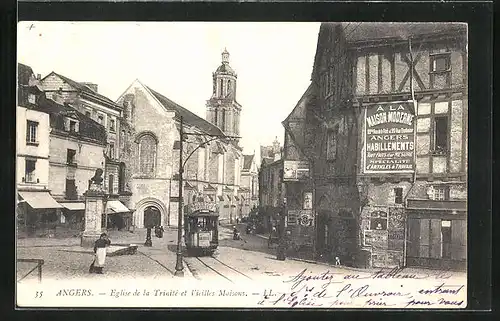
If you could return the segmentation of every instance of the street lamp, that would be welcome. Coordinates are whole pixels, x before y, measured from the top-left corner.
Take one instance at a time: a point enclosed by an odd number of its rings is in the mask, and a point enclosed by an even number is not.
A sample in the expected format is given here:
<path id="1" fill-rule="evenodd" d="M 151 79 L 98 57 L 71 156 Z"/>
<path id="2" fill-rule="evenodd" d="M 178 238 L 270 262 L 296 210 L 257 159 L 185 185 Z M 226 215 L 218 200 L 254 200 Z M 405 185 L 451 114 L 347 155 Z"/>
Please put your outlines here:
<path id="1" fill-rule="evenodd" d="M 183 174 L 185 165 L 191 156 L 200 148 L 217 139 L 237 139 L 242 137 L 221 135 L 215 135 L 196 133 L 185 133 L 183 126 L 183 117 L 180 115 L 179 143 L 179 159 L 178 190 L 179 188 L 178 197 L 178 233 L 176 257 L 176 263 L 174 275 L 176 276 L 183 277 L 184 275 L 183 263 L 182 248 L 183 210 Z M 193 151 L 183 161 L 183 139 L 188 136 L 198 136 L 211 137 L 211 138 L 195 147 Z"/>

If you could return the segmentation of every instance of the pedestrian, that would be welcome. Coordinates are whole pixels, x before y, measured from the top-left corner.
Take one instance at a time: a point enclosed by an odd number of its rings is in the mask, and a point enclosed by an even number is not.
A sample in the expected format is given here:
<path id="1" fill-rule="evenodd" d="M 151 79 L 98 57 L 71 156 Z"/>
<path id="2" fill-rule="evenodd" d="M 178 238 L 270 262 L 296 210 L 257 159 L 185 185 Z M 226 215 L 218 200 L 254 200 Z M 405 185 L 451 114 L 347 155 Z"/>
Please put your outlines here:
<path id="1" fill-rule="evenodd" d="M 91 265 L 89 269 L 89 273 L 92 273 L 103 274 L 103 268 L 105 263 L 106 253 L 106 247 L 110 245 L 111 243 L 106 233 L 102 233 L 99 239 L 95 242 L 94 247 L 95 258 Z"/>

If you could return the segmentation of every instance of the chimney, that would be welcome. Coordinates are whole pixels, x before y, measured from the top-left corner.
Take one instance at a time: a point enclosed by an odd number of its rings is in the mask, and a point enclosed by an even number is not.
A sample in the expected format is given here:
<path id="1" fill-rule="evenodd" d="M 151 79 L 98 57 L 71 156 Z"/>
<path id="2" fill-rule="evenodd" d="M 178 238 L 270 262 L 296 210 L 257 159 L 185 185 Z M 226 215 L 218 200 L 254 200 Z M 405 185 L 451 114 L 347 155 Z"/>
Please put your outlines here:
<path id="1" fill-rule="evenodd" d="M 41 74 L 37 74 L 36 78 L 37 80 L 41 80 Z"/>
<path id="2" fill-rule="evenodd" d="M 81 83 L 88 87 L 96 93 L 98 93 L 98 85 L 94 83 L 87 82 L 83 82 L 85 83 Z"/>

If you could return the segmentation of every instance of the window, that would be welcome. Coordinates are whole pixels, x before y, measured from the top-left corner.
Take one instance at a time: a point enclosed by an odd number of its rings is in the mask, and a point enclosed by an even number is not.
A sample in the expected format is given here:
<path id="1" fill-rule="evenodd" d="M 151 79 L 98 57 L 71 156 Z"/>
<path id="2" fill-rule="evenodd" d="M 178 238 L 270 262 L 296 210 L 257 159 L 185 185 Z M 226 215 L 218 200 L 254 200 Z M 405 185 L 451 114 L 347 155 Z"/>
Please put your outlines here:
<path id="1" fill-rule="evenodd" d="M 157 145 L 156 140 L 153 136 L 149 134 L 144 134 L 139 140 L 139 170 L 142 175 L 149 176 L 154 176 L 155 171 L 156 149 Z"/>
<path id="2" fill-rule="evenodd" d="M 337 148 L 337 147 L 338 126 L 336 126 L 334 130 L 328 130 L 327 134 L 326 155 L 327 160 L 332 161 L 336 160 Z"/>
<path id="3" fill-rule="evenodd" d="M 450 55 L 448 54 L 439 54 L 441 55 L 437 55 L 431 56 L 430 63 L 431 61 L 431 72 L 442 72 L 449 71 L 450 67 Z"/>
<path id="4" fill-rule="evenodd" d="M 222 110 L 222 117 L 221 124 L 221 128 L 224 132 L 227 128 L 226 127 L 226 111 L 224 110 Z"/>
<path id="5" fill-rule="evenodd" d="M 28 94 L 28 102 L 32 104 L 35 104 L 36 102 L 36 96 L 33 94 Z"/>
<path id="6" fill-rule="evenodd" d="M 76 186 L 75 181 L 75 179 L 66 179 L 66 185 L 65 198 L 69 200 L 75 200 L 78 198 Z"/>
<path id="7" fill-rule="evenodd" d="M 28 120 L 27 123 L 26 143 L 36 144 L 37 142 L 37 136 L 38 122 Z"/>
<path id="8" fill-rule="evenodd" d="M 447 148 L 448 142 L 448 119 L 445 115 L 444 117 L 434 117 L 434 153 L 439 154 L 444 154 L 447 152 L 448 146 Z"/>
<path id="9" fill-rule="evenodd" d="M 113 119 L 110 120 L 110 125 L 109 127 L 110 131 L 114 132 L 115 130 L 115 120 Z"/>
<path id="10" fill-rule="evenodd" d="M 216 125 L 217 127 L 218 121 L 218 110 L 216 110 L 218 109 L 214 110 L 214 125 Z"/>
<path id="11" fill-rule="evenodd" d="M 441 257 L 444 258 L 451 258 L 451 242 L 452 244 L 451 235 L 451 221 L 449 220 L 442 220 L 441 223 Z"/>
<path id="12" fill-rule="evenodd" d="M 434 190 L 433 196 L 434 200 L 448 200 L 449 198 L 449 188 L 445 186 L 435 186 L 433 190 Z"/>
<path id="13" fill-rule="evenodd" d="M 36 160 L 32 160 L 26 159 L 25 162 L 25 182 L 30 183 L 36 182 L 35 181 L 35 176 Z"/>
<path id="14" fill-rule="evenodd" d="M 402 204 L 403 202 L 403 188 L 399 187 L 398 188 L 394 188 L 394 194 L 395 198 L 394 202 L 397 204 Z"/>
<path id="15" fill-rule="evenodd" d="M 71 149 L 67 149 L 67 164 L 71 164 L 72 165 L 76 164 L 75 155 L 76 157 L 76 150 Z"/>
<path id="16" fill-rule="evenodd" d="M 115 157 L 115 147 L 114 143 L 109 143 L 108 152 L 109 157 L 112 159 L 116 158 Z"/>
<path id="17" fill-rule="evenodd" d="M 123 192 L 125 189 L 125 165 L 124 163 L 120 163 L 119 170 L 119 179 L 118 177 L 119 192 Z"/>
<path id="18" fill-rule="evenodd" d="M 69 125 L 70 126 L 69 129 L 70 132 L 75 133 L 76 131 L 76 123 L 77 125 L 76 121 L 74 121 L 70 120 Z"/>
<path id="19" fill-rule="evenodd" d="M 98 115 L 98 122 L 102 125 L 104 125 L 104 116 L 102 115 Z"/>
<path id="20" fill-rule="evenodd" d="M 91 118 L 91 111 L 87 110 L 86 109 L 85 114 L 86 116 L 90 118 Z"/>
<path id="21" fill-rule="evenodd" d="M 114 175 L 110 174 L 109 177 L 108 185 L 109 193 L 109 194 L 113 194 L 114 192 Z"/>

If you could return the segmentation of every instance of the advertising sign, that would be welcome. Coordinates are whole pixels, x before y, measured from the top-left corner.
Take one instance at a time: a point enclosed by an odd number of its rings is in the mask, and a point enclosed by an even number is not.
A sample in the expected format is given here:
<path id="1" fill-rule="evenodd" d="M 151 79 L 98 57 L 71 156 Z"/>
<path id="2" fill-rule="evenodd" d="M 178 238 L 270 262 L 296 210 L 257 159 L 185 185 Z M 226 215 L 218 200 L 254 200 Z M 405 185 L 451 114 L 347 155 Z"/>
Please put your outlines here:
<path id="1" fill-rule="evenodd" d="M 367 246 L 371 246 L 378 249 L 387 249 L 388 239 L 388 235 L 387 231 L 381 230 L 365 230 L 364 233 L 364 245 Z"/>
<path id="2" fill-rule="evenodd" d="M 309 176 L 309 163 L 306 161 L 289 161 L 285 160 L 284 162 L 283 179 L 285 181 L 295 181 L 308 178 Z"/>
<path id="3" fill-rule="evenodd" d="M 288 210 L 287 217 L 288 217 L 287 221 L 288 225 L 294 225 L 313 226 L 314 224 L 314 220 L 313 215 L 311 210 Z"/>
<path id="4" fill-rule="evenodd" d="M 414 156 L 415 151 L 414 140 L 414 125 L 415 117 L 412 112 L 413 103 L 412 101 L 373 104 L 366 108 L 365 119 L 364 173 L 409 173 L 415 171 Z"/>

